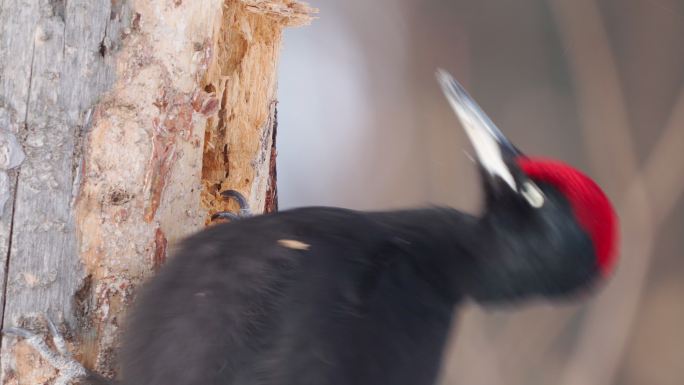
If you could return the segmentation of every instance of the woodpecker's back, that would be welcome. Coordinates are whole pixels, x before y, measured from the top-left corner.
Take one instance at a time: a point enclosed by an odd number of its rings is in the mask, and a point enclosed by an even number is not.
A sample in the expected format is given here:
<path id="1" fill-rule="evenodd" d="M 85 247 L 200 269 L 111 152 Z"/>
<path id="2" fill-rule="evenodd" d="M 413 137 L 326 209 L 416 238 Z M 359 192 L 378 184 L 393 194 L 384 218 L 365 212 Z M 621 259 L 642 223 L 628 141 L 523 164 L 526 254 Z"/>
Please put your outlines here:
<path id="1" fill-rule="evenodd" d="M 366 214 L 343 209 L 309 208 L 245 219 L 234 223 L 215 226 L 188 239 L 180 251 L 143 290 L 131 317 L 124 345 L 122 378 L 126 385 L 153 385 L 228 384 L 240 385 L 369 384 L 428 384 L 434 382 L 455 299 L 430 283 L 430 271 L 421 272 L 415 268 L 419 255 L 432 249 L 449 248 L 448 242 L 440 246 L 424 234 L 452 216 L 454 211 L 435 209 L 407 212 L 402 215 Z M 414 227 L 403 226 L 407 219 Z"/>

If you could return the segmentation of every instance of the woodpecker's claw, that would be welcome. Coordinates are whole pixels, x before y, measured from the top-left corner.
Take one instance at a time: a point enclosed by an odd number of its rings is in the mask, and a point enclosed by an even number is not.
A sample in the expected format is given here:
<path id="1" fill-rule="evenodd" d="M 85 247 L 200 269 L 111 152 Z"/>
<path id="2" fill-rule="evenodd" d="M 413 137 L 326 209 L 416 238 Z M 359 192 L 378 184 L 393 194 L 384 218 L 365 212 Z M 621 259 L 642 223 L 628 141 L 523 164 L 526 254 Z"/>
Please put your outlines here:
<path id="1" fill-rule="evenodd" d="M 227 211 L 222 211 L 216 213 L 211 216 L 211 220 L 213 221 L 217 219 L 227 219 L 231 221 L 240 219 L 241 217 L 240 215 Z"/>
<path id="2" fill-rule="evenodd" d="M 53 321 L 48 317 L 46 317 L 49 331 L 57 352 L 50 348 L 41 335 L 25 329 L 16 327 L 7 328 L 2 330 L 3 335 L 9 335 L 25 339 L 48 363 L 58 370 L 59 374 L 53 385 L 66 385 L 71 383 L 75 380 L 87 377 L 90 373 L 79 362 L 73 359 L 66 346 L 66 342 L 57 329 Z"/>
<path id="3" fill-rule="evenodd" d="M 2 334 L 14 336 L 26 339 L 28 339 L 34 336 L 34 334 L 25 329 L 13 327 L 9 327 L 2 330 Z"/>
<path id="4" fill-rule="evenodd" d="M 252 216 L 248 201 L 241 193 L 235 190 L 226 190 L 221 192 L 221 196 L 228 199 L 232 198 L 239 206 L 241 208 L 237 214 L 229 211 L 224 211 L 218 212 L 212 215 L 211 220 L 219 219 L 219 218 L 223 219 L 236 220 L 243 218 Z"/>

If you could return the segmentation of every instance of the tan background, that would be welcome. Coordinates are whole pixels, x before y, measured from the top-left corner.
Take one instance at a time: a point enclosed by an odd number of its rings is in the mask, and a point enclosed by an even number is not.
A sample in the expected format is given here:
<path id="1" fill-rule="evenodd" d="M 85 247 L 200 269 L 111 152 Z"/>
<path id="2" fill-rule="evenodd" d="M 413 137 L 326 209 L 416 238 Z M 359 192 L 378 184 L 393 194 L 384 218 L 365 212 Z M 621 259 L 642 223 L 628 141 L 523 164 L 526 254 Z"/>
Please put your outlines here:
<path id="1" fill-rule="evenodd" d="M 552 156 L 576 165 L 597 179 L 617 205 L 622 222 L 622 259 L 618 272 L 601 294 L 588 303 L 558 306 L 540 303 L 514 309 L 480 309 L 470 306 L 462 314 L 444 366 L 441 384 L 676 385 L 684 384 L 684 207 L 684 37 L 684 3 L 680 0 L 425 0 L 311 0 L 322 12 L 311 27 L 287 31 L 280 70 L 279 181 L 281 207 L 323 204 L 363 209 L 392 208 L 438 202 L 475 212 L 480 200 L 475 170 L 462 152 L 470 147 L 432 77 L 435 67 L 445 67 L 461 80 L 504 132 L 528 154 Z"/>

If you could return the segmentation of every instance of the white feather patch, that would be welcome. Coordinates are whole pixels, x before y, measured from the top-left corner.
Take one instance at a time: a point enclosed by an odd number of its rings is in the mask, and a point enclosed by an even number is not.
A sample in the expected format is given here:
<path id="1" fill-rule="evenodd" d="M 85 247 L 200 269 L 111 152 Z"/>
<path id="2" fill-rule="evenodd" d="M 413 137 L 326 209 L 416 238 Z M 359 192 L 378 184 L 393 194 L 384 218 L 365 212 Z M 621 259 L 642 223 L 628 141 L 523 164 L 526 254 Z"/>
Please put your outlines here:
<path id="1" fill-rule="evenodd" d="M 284 247 L 296 250 L 308 250 L 310 247 L 310 245 L 300 241 L 289 239 L 280 239 L 279 241 L 278 239 L 278 244 Z"/>

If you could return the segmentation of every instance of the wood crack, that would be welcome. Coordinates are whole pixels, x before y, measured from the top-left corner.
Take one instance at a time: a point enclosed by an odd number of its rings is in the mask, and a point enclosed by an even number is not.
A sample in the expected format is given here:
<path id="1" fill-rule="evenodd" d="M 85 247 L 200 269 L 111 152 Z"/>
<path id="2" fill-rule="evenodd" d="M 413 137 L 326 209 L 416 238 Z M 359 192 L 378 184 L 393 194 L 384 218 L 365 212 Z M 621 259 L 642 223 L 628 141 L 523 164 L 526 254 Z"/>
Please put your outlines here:
<path id="1" fill-rule="evenodd" d="M 15 186 L 12 196 L 12 204 L 11 217 L 8 236 L 8 246 L 5 263 L 4 278 L 3 276 L 4 282 L 2 290 L 3 292 L 3 298 L 2 307 L 0 310 L 0 325 L 5 325 L 5 311 L 8 295 L 7 289 L 9 278 L 9 270 L 12 245 L 12 241 L 14 226 L 14 218 L 16 207 L 17 189 L 19 177 L 20 169 L 18 169 L 12 179 L 12 185 Z M 2 340 L 4 336 L 1 332 L 0 335 L 0 345 L 2 345 Z"/>
<path id="2" fill-rule="evenodd" d="M 5 263 L 3 291 L 3 299 L 0 318 L 0 326 L 5 326 L 5 312 L 8 295 L 7 289 L 9 282 L 9 270 L 12 253 L 12 245 L 14 229 L 14 220 L 16 211 L 19 179 L 21 168 L 20 168 L 15 171 L 11 185 L 14 186 L 14 190 L 12 194 L 12 207 L 10 215 L 10 222 L 8 236 L 8 245 Z M 31 97 L 31 91 L 32 87 L 35 56 L 35 41 L 32 42 L 32 50 L 31 61 L 28 79 L 28 86 L 25 106 L 26 110 L 24 116 L 23 130 L 28 131 L 28 124 L 29 108 Z M 4 336 L 0 333 L 0 346 Z M 16 136 L 20 137 L 19 132 Z"/>

